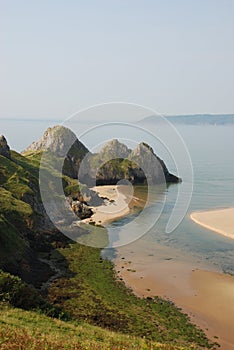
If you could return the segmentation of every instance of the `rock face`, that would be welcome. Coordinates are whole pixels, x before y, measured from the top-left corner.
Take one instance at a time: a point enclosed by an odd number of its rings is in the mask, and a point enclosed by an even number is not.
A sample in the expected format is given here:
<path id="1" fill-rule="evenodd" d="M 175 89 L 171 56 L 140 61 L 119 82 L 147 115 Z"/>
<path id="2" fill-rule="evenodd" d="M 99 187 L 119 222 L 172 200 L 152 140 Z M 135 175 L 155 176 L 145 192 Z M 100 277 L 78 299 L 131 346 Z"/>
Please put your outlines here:
<path id="1" fill-rule="evenodd" d="M 6 138 L 2 135 L 0 135 L 0 155 L 1 155 L 9 159 L 11 159 L 10 147 L 8 146 Z"/>
<path id="2" fill-rule="evenodd" d="M 114 139 L 110 141 L 101 149 L 99 153 L 99 157 L 103 160 L 104 160 L 107 158 L 111 159 L 118 158 L 128 158 L 129 154 L 130 156 L 131 151 L 127 146 L 122 143 L 121 143 L 116 139 Z"/>
<path id="3" fill-rule="evenodd" d="M 91 217 L 93 213 L 92 209 L 89 206 L 82 202 L 78 201 L 72 201 L 71 206 L 71 207 L 73 211 L 81 220 L 87 218 Z"/>
<path id="4" fill-rule="evenodd" d="M 88 149 L 79 141 L 74 133 L 69 129 L 60 125 L 58 125 L 47 129 L 44 133 L 41 139 L 40 138 L 37 142 L 33 142 L 24 152 L 33 151 L 47 151 L 59 158 L 64 158 L 63 173 L 68 176 L 73 178 L 77 178 L 77 174 L 79 167 L 81 161 L 88 152 Z"/>
<path id="5" fill-rule="evenodd" d="M 148 145 L 144 143 L 140 143 L 131 153 L 129 156 L 129 159 L 137 164 L 140 169 L 140 174 L 137 175 L 141 177 L 141 178 L 145 176 L 149 182 L 153 184 L 166 182 L 165 181 L 165 170 L 167 169 L 164 169 L 163 165 L 165 165 L 155 154 L 152 148 Z"/>
<path id="6" fill-rule="evenodd" d="M 129 181 L 134 184 L 142 184 L 147 182 L 150 184 L 158 184 L 166 182 L 169 183 L 176 183 L 182 181 L 177 177 L 169 172 L 164 162 L 156 155 L 151 147 L 145 143 L 141 143 L 132 151 L 125 145 L 116 140 L 112 140 L 103 147 L 98 154 L 89 154 L 88 158 L 84 165 L 82 164 L 80 171 L 80 180 L 89 185 L 93 184 L 100 185 L 113 185 L 124 179 Z"/>
<path id="7" fill-rule="evenodd" d="M 174 175 L 169 172 L 163 160 L 158 157 L 154 152 L 152 148 L 147 143 L 142 142 L 131 152 L 128 158 L 132 161 L 135 161 L 139 165 L 143 172 L 145 174 L 152 184 L 163 183 L 161 182 L 172 183 L 176 183 L 181 182 L 181 179 Z"/>
<path id="8" fill-rule="evenodd" d="M 140 143 L 134 150 L 130 150 L 127 146 L 115 139 L 110 141 L 102 148 L 98 154 L 91 154 L 86 147 L 77 139 L 75 134 L 71 130 L 59 125 L 52 128 L 48 128 L 40 140 L 31 144 L 25 151 L 46 151 L 51 153 L 59 159 L 64 160 L 63 169 L 63 174 L 76 179 L 79 171 L 79 181 L 90 186 L 99 185 L 113 185 L 124 179 L 129 181 L 134 184 L 145 183 L 147 178 L 148 183 L 155 184 L 166 182 L 169 183 L 176 183 L 181 181 L 177 176 L 170 174 L 164 162 L 156 155 L 151 147 L 145 143 Z M 56 168 L 56 161 L 54 166 Z"/>
<path id="9" fill-rule="evenodd" d="M 73 144 L 78 141 L 74 133 L 70 130 L 69 129 L 59 125 L 53 127 L 49 127 L 44 133 L 42 137 L 42 138 L 37 141 L 32 143 L 26 150 L 27 151 L 49 150 L 59 157 L 63 157 L 66 155 L 68 146 Z"/>

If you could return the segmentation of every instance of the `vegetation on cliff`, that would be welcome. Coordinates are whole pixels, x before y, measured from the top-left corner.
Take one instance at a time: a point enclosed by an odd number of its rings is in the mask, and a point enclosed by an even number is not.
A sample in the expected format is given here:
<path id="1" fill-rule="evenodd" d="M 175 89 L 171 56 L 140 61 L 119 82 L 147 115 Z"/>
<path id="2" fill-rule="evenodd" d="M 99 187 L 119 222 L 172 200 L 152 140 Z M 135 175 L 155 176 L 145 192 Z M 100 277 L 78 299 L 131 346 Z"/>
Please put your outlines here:
<path id="1" fill-rule="evenodd" d="M 17 344 L 25 349 L 83 349 L 87 348 L 100 349 L 154 349 L 205 348 L 213 348 L 203 332 L 189 322 L 188 318 L 169 302 L 157 298 L 139 299 L 116 278 L 112 263 L 101 258 L 101 250 L 85 246 L 72 242 L 58 231 L 49 220 L 41 202 L 38 179 L 41 150 L 27 152 L 24 156 L 12 151 L 10 158 L 0 154 L 0 259 L 0 298 L 1 302 L 0 315 L 0 349 L 17 349 Z M 65 190 L 71 197 L 77 198 L 80 192 L 73 179 L 63 175 L 62 179 Z M 50 186 L 50 180 L 59 175 L 49 161 L 45 168 L 48 178 L 48 186 Z M 50 318 L 44 315 L 68 319 L 70 321 L 64 322 Z M 59 271 L 57 278 L 53 279 L 54 271 Z M 35 311 L 24 311 L 13 307 L 18 307 Z"/>
<path id="2" fill-rule="evenodd" d="M 182 181 L 178 177 L 170 173 L 165 164 L 154 152 L 150 146 L 143 142 L 138 145 L 134 150 L 130 150 L 127 146 L 121 143 L 116 139 L 110 141 L 100 150 L 98 154 L 93 154 L 78 140 L 73 132 L 67 128 L 59 125 L 52 128 L 48 128 L 40 139 L 36 142 L 34 142 L 25 150 L 24 155 L 37 152 L 46 151 L 48 160 L 55 169 L 60 169 L 62 160 L 63 166 L 63 174 L 73 178 L 77 178 L 79 170 L 79 179 L 86 184 L 95 183 L 98 185 L 116 184 L 120 179 L 125 179 L 135 184 L 151 182 L 151 184 L 168 183 L 176 183 Z"/>

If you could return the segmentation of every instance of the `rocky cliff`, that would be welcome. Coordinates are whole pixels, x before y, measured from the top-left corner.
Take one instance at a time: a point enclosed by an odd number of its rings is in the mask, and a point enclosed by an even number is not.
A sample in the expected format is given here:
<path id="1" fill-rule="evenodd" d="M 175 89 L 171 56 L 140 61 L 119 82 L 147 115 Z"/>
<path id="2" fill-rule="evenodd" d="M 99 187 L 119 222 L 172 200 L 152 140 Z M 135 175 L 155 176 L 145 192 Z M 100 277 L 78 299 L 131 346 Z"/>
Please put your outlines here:
<path id="1" fill-rule="evenodd" d="M 17 275 L 26 281 L 38 286 L 53 273 L 47 265 L 38 258 L 38 252 L 49 252 L 55 244 L 63 244 L 60 242 L 66 242 L 68 239 L 57 230 L 47 215 L 40 197 L 39 178 L 38 178 L 40 163 L 40 151 L 38 154 L 38 148 L 56 147 L 54 148 L 60 156 L 63 151 L 62 145 L 50 143 L 45 139 L 38 145 L 34 144 L 35 150 L 30 153 L 28 157 L 22 155 L 10 149 L 4 136 L 1 136 L 0 141 L 0 269 Z M 71 201 L 73 197 L 73 210 L 77 216 L 73 216 L 73 220 L 89 216 L 92 214 L 88 207 L 83 202 L 84 200 L 80 194 L 77 182 L 67 176 L 63 176 L 63 181 L 64 191 Z M 59 175 L 48 163 L 47 173 L 48 179 L 48 186 L 52 186 L 52 191 L 57 191 L 53 186 L 53 178 Z M 94 198 L 100 199 L 96 192 Z M 80 145 L 75 142 L 76 149 Z M 92 198 L 92 190 L 88 193 Z M 79 198 L 79 203 L 77 200 L 77 195 Z"/>
<path id="2" fill-rule="evenodd" d="M 132 161 L 136 162 L 145 174 L 150 181 L 154 184 L 161 183 L 165 181 L 167 183 L 176 183 L 181 182 L 181 179 L 174 175 L 170 173 L 165 164 L 163 160 L 158 157 L 154 152 L 152 148 L 147 143 L 142 142 L 131 152 L 128 158 Z"/>
<path id="3" fill-rule="evenodd" d="M 87 158 L 80 168 L 79 179 L 85 183 L 89 184 L 106 185 L 112 185 L 123 179 L 127 180 L 134 184 L 142 184 L 148 182 L 148 184 L 175 183 L 182 181 L 178 177 L 170 173 L 165 164 L 154 152 L 152 148 L 145 143 L 140 143 L 134 150 L 130 150 L 127 146 L 121 143 L 117 140 L 111 140 L 102 148 L 98 154 L 89 154 Z"/>
<path id="4" fill-rule="evenodd" d="M 8 146 L 6 138 L 2 135 L 0 135 L 0 155 L 1 155 L 7 158 L 11 159 L 10 147 Z"/>
<path id="5" fill-rule="evenodd" d="M 154 152 L 152 148 L 145 143 L 140 143 L 134 150 L 130 150 L 127 146 L 115 139 L 110 141 L 102 148 L 98 154 L 91 154 L 85 146 L 78 140 L 73 132 L 67 128 L 59 125 L 52 128 L 48 128 L 40 140 L 31 144 L 24 152 L 46 151 L 58 158 L 64 159 L 63 174 L 76 179 L 79 171 L 79 180 L 88 185 L 101 185 L 114 184 L 123 179 L 128 179 L 132 184 L 146 183 L 146 180 L 152 184 L 156 184 L 165 182 L 170 183 L 176 183 L 180 181 L 178 177 L 170 173 L 165 164 Z M 56 168 L 56 161 L 53 166 Z"/>
<path id="6" fill-rule="evenodd" d="M 75 134 L 69 129 L 60 125 L 58 125 L 53 127 L 49 127 L 44 133 L 42 137 L 37 141 L 32 143 L 25 151 L 49 150 L 59 157 L 65 157 L 70 150 L 71 146 L 77 156 L 82 156 L 89 151 L 87 149 L 81 142 L 79 142 Z"/>
<path id="7" fill-rule="evenodd" d="M 23 153 L 24 154 L 31 152 L 45 151 L 49 153 L 58 158 L 64 159 L 63 174 L 73 178 L 77 178 L 77 174 L 79 167 L 80 162 L 89 151 L 77 138 L 75 134 L 69 129 L 60 125 L 56 125 L 58 126 L 51 127 L 46 130 L 41 138 L 37 141 L 32 143 Z M 55 161 L 54 163 L 55 167 L 56 167 Z"/>
<path id="8" fill-rule="evenodd" d="M 130 156 L 131 151 L 127 146 L 122 143 L 121 143 L 116 139 L 114 139 L 110 141 L 103 146 L 99 153 L 99 157 L 103 162 L 105 159 L 124 158 L 128 158 L 129 154 Z"/>

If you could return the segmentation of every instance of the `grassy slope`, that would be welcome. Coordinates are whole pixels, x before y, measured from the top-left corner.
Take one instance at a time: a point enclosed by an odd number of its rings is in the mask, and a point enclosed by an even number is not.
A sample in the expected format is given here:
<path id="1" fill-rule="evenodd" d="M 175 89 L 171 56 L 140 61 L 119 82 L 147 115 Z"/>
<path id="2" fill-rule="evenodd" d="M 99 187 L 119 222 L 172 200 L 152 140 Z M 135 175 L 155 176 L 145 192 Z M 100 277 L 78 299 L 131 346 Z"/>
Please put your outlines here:
<path id="1" fill-rule="evenodd" d="M 37 232 L 37 227 L 35 226 L 36 218 L 42 214 L 36 212 L 28 203 L 32 203 L 36 201 L 40 203 L 40 197 L 38 180 L 41 152 L 38 152 L 33 155 L 31 153 L 27 158 L 11 150 L 12 160 L 10 160 L 0 155 L 0 244 L 0 269 L 3 264 L 4 260 L 8 259 L 13 261 L 15 255 L 15 263 L 17 263 L 17 259 L 23 256 L 24 250 L 29 244 L 25 238 L 25 233 L 30 231 Z M 53 165 L 51 160 L 48 160 L 47 179 L 53 178 L 60 175 L 50 166 Z M 63 177 L 64 187 L 72 185 L 74 181 L 65 176 Z M 47 185 L 50 185 L 49 180 Z"/>
<path id="2" fill-rule="evenodd" d="M 125 286 L 121 281 L 117 281 L 111 262 L 100 259 L 100 250 L 76 244 L 72 244 L 69 248 L 59 249 L 60 257 L 64 256 L 68 265 L 65 276 L 54 282 L 49 289 L 48 296 L 50 301 L 64 310 L 77 320 L 84 320 L 92 324 L 108 328 L 117 331 L 147 338 L 156 341 L 187 346 L 194 344 L 209 348 L 209 344 L 203 333 L 193 325 L 189 323 L 188 318 L 169 302 L 157 298 L 147 300 L 138 298 L 129 290 Z M 52 256 L 55 262 L 57 251 Z M 62 262 L 59 268 L 63 269 Z"/>
<path id="3" fill-rule="evenodd" d="M 122 350 L 126 349 L 131 350 L 135 349 L 142 350 L 165 349 L 165 350 L 194 349 L 194 347 L 180 347 L 164 345 L 156 342 L 149 341 L 136 337 L 110 331 L 84 323 L 78 324 L 77 323 L 65 322 L 55 319 L 53 319 L 38 313 L 30 311 L 24 311 L 20 309 L 12 308 L 0 303 L 0 349 L 5 350 L 21 349 L 28 350 L 58 350 L 62 349 L 81 350 L 85 350 L 89 349 L 96 350 Z"/>
<path id="4" fill-rule="evenodd" d="M 0 155 L 0 171 L 1 175 L 0 180 L 0 185 L 5 186 L 3 187 L 13 193 L 16 198 L 21 199 L 24 194 L 34 195 L 32 188 L 29 186 L 37 183 L 37 177 L 36 168 L 32 165 L 28 164 L 27 160 L 23 157 L 15 152 L 12 152 L 12 161 Z"/>
<path id="5" fill-rule="evenodd" d="M 65 271 L 64 276 L 53 283 L 48 292 L 48 299 L 56 305 L 60 306 L 75 320 L 79 322 L 88 322 L 94 326 L 77 326 L 73 323 L 66 324 L 35 314 L 24 312 L 19 310 L 3 309 L 0 317 L 2 321 L 0 334 L 2 339 L 9 337 L 9 341 L 3 342 L 0 348 L 5 349 L 18 349 L 17 345 L 24 341 L 22 335 L 27 334 L 29 344 L 28 349 L 64 349 L 72 341 L 76 342 L 76 336 L 71 336 L 78 330 L 83 343 L 78 349 L 87 346 L 90 350 L 90 342 L 94 341 L 92 349 L 105 349 L 104 344 L 110 344 L 110 348 L 114 350 L 113 343 L 119 350 L 123 345 L 127 349 L 132 349 L 135 341 L 140 346 L 136 345 L 136 349 L 148 349 L 145 341 L 131 337 L 136 336 L 145 337 L 151 340 L 156 341 L 177 344 L 187 348 L 194 343 L 208 348 L 208 342 L 203 333 L 190 324 L 185 316 L 169 303 L 161 300 L 154 301 L 138 299 L 121 283 L 116 281 L 112 264 L 99 258 L 101 250 L 73 244 L 68 248 L 53 251 L 52 256 L 55 265 Z M 38 170 L 41 153 L 28 154 L 26 158 L 12 151 L 13 162 L 1 156 L 0 163 L 0 188 L 1 192 L 0 201 L 0 254 L 4 267 L 4 260 L 11 259 L 19 260 L 28 244 L 27 237 L 22 234 L 26 230 L 30 230 L 33 235 L 33 221 L 35 213 L 29 204 L 24 202 L 25 196 L 38 199 Z M 113 333 L 99 329 L 95 331 L 94 325 L 103 327 L 126 334 L 132 334 L 130 338 L 126 335 L 115 335 L 113 341 Z M 64 176 L 64 186 L 73 186 L 74 182 Z M 57 176 L 56 171 L 48 166 L 48 176 Z M 17 326 L 12 325 L 8 319 L 12 317 Z M 27 349 L 26 342 L 20 348 Z M 74 330 L 70 332 L 71 327 L 79 327 Z M 60 331 L 68 327 L 69 331 Z M 56 327 L 55 334 L 52 327 Z M 90 329 L 90 334 L 85 331 Z M 100 339 L 102 345 L 98 344 Z M 48 348 L 44 345 L 48 343 Z"/>
<path id="6" fill-rule="evenodd" d="M 25 197 L 34 199 L 37 195 L 33 189 L 33 188 L 37 188 L 38 181 L 37 179 L 38 167 L 28 160 L 15 152 L 12 152 L 12 161 L 0 155 L 0 237 L 0 268 L 10 264 L 17 266 L 19 260 L 23 258 L 25 251 L 28 246 L 28 241 L 24 239 L 24 235 L 28 230 L 32 229 L 35 216 L 35 214 L 31 206 L 23 201 Z"/>
<path id="7" fill-rule="evenodd" d="M 29 205 L 21 200 L 22 196 L 27 195 L 32 196 L 34 191 L 28 186 L 30 181 L 34 182 L 35 179 L 27 170 L 16 163 L 0 155 L 0 231 L 0 267 L 4 265 L 6 262 L 16 264 L 18 260 L 22 257 L 26 247 L 27 247 L 27 242 L 23 240 L 20 234 L 20 229 L 24 229 L 32 224 L 33 218 L 33 210 Z"/>

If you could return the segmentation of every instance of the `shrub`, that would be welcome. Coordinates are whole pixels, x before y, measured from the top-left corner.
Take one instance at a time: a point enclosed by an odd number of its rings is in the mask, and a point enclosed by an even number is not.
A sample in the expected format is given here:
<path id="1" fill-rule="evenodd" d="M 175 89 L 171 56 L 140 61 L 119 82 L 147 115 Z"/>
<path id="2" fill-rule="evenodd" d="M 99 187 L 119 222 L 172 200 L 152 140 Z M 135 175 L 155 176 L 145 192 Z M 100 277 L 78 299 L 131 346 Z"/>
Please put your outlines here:
<path id="1" fill-rule="evenodd" d="M 48 316 L 63 319 L 68 319 L 68 315 L 66 313 L 62 312 L 60 308 L 54 306 L 44 300 L 37 290 L 33 287 L 25 283 L 18 277 L 5 272 L 0 271 L 0 301 L 9 303 L 12 306 L 26 310 L 30 310 L 35 309 L 40 310 Z"/>

